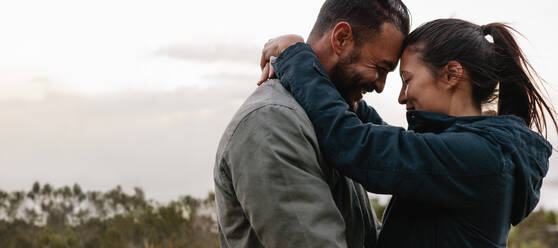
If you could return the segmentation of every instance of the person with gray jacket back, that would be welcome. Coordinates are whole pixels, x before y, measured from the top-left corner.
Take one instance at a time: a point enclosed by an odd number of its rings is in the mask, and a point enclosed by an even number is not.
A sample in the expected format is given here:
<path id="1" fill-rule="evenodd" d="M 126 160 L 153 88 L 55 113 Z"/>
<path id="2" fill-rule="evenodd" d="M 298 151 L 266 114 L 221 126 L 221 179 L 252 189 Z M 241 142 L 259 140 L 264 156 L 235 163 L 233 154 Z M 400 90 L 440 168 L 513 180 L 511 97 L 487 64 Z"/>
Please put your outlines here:
<path id="1" fill-rule="evenodd" d="M 376 246 L 379 227 L 366 192 L 361 185 L 342 175 L 324 162 L 312 124 L 304 111 L 289 92 L 282 87 L 280 80 L 270 80 L 254 92 L 238 110 L 222 136 L 216 156 L 214 175 L 218 223 L 221 247 L 345 247 L 372 248 Z M 319 56 L 321 63 L 331 65 L 331 69 L 327 72 L 336 84 L 338 90 L 363 122 L 384 123 L 375 111 L 365 106 L 359 107 L 363 92 L 376 90 L 379 94 L 383 89 L 387 72 L 392 71 L 397 63 L 403 38 L 409 31 L 408 11 L 400 1 L 362 0 L 328 0 L 324 4 L 309 38 L 309 43 Z M 369 88 L 365 76 L 356 81 L 350 72 L 358 71 L 364 73 L 369 70 L 358 61 L 382 61 L 377 66 L 383 70 L 383 80 L 376 80 L 374 88 Z M 354 46 L 339 42 L 347 31 L 355 32 Z M 381 25 L 387 23 L 389 28 L 380 30 Z"/>

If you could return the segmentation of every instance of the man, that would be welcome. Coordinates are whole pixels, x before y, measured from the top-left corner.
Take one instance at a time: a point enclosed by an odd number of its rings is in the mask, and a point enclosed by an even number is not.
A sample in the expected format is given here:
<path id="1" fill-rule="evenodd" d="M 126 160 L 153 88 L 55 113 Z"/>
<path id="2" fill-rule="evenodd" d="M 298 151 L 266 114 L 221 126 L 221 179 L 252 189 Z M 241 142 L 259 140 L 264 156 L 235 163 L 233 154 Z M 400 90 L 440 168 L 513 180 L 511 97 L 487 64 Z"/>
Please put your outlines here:
<path id="1" fill-rule="evenodd" d="M 378 226 L 367 195 L 360 185 L 340 175 L 323 161 L 312 125 L 303 109 L 281 85 L 278 80 L 270 80 L 256 90 L 239 109 L 223 135 L 217 153 L 214 175 L 219 228 L 221 247 L 375 247 Z M 395 68 L 404 36 L 409 32 L 409 21 L 406 7 L 398 0 L 327 0 L 322 7 L 315 25 L 308 39 L 309 44 L 317 54 L 323 67 L 350 106 L 355 106 L 365 92 L 383 90 L 387 73 Z M 383 123 L 378 115 L 371 109 L 353 107 L 361 119 L 367 122 Z"/>

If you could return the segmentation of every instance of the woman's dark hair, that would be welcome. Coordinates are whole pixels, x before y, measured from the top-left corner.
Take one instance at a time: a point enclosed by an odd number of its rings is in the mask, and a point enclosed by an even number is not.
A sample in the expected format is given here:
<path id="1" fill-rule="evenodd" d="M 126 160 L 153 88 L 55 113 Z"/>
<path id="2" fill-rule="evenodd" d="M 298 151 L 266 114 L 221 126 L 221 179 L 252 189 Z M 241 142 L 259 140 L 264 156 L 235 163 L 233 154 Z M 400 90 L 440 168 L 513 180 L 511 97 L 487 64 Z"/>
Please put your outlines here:
<path id="1" fill-rule="evenodd" d="M 401 0 L 326 0 L 322 6 L 316 21 L 308 39 L 309 43 L 319 39 L 328 31 L 334 28 L 336 24 L 343 21 L 347 22 L 351 25 L 356 45 L 358 46 L 368 40 L 371 40 L 376 33 L 380 30 L 380 26 L 384 23 L 391 23 L 400 31 L 405 35 L 409 33 L 410 25 L 409 11 Z"/>
<path id="2" fill-rule="evenodd" d="M 540 134 L 547 134 L 545 111 L 549 115 L 558 131 L 558 127 L 555 117 L 555 112 L 551 104 L 546 100 L 537 84 L 537 80 L 543 82 L 526 58 L 514 38 L 511 31 L 518 32 L 512 28 L 502 23 L 493 23 L 481 26 L 460 19 L 439 19 L 424 24 L 412 31 L 404 41 L 403 48 L 415 46 L 422 61 L 429 66 L 436 76 L 449 61 L 457 61 L 462 65 L 473 85 L 473 98 L 478 103 L 486 103 L 498 99 L 498 115 L 514 115 L 523 119 L 528 127 L 535 127 Z"/>

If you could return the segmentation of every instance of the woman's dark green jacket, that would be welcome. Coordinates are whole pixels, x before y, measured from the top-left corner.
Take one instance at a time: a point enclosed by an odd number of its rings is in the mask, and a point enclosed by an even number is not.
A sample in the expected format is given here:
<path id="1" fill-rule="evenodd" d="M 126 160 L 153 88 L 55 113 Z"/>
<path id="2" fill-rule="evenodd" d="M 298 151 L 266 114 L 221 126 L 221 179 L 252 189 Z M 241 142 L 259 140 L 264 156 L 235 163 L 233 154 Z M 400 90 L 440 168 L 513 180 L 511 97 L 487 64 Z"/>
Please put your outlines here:
<path id="1" fill-rule="evenodd" d="M 454 117 L 435 113 L 412 111 L 407 112 L 408 130 L 393 126 L 362 123 L 355 113 L 351 112 L 322 67 L 309 45 L 299 43 L 290 47 L 279 56 L 274 65 L 276 72 L 282 83 L 293 95 L 307 113 L 314 126 L 322 152 L 328 163 L 345 175 L 362 184 L 369 192 L 394 195 L 384 215 L 383 227 L 379 239 L 379 247 L 505 247 L 511 223 L 516 225 L 532 212 L 539 200 L 539 194 L 543 178 L 547 173 L 552 147 L 543 137 L 529 129 L 521 118 L 513 116 L 492 116 Z"/>

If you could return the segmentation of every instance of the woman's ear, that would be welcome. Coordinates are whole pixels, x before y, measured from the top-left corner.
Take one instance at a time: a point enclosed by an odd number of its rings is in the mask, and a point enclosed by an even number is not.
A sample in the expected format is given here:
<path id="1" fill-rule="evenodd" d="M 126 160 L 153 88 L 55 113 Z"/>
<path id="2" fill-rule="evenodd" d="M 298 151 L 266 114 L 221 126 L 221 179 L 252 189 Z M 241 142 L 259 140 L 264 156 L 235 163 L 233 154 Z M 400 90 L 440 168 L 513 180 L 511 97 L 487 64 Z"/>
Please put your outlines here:
<path id="1" fill-rule="evenodd" d="M 351 25 L 346 22 L 339 22 L 332 31 L 331 36 L 331 42 L 333 50 L 336 55 L 340 57 L 344 57 L 349 54 L 352 50 L 354 46 L 354 38 Z"/>
<path id="2" fill-rule="evenodd" d="M 460 81 L 464 79 L 464 71 L 462 66 L 459 62 L 455 61 L 449 61 L 443 69 L 442 73 L 443 79 L 446 83 L 448 87 L 452 89 L 456 88 L 459 84 Z"/>

